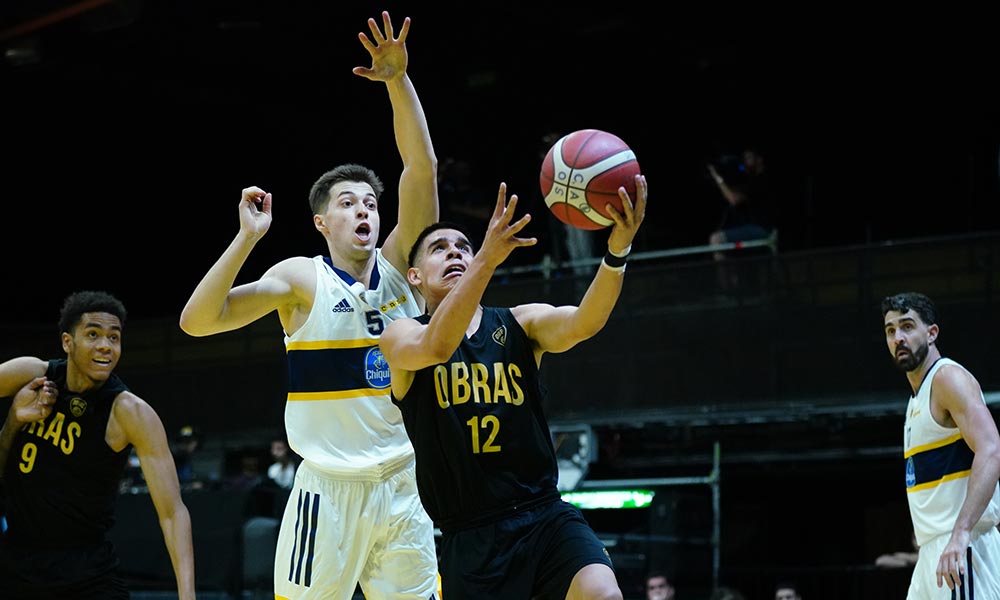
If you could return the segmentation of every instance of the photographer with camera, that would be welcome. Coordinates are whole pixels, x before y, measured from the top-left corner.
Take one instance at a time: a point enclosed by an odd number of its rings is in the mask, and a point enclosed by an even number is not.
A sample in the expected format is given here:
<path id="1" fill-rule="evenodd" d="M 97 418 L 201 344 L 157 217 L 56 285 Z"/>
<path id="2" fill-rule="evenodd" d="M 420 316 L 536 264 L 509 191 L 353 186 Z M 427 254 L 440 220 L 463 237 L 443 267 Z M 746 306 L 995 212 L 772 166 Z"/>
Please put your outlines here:
<path id="1" fill-rule="evenodd" d="M 774 201 L 765 170 L 764 156 L 757 148 L 747 146 L 739 157 L 724 155 L 707 166 L 708 173 L 726 203 L 724 212 L 718 228 L 709 235 L 709 244 L 713 245 L 767 238 L 773 234 L 776 225 Z M 731 291 L 739 285 L 738 273 L 722 264 L 725 259 L 725 251 L 716 251 L 713 256 L 719 265 L 717 272 L 720 288 L 724 291 Z"/>

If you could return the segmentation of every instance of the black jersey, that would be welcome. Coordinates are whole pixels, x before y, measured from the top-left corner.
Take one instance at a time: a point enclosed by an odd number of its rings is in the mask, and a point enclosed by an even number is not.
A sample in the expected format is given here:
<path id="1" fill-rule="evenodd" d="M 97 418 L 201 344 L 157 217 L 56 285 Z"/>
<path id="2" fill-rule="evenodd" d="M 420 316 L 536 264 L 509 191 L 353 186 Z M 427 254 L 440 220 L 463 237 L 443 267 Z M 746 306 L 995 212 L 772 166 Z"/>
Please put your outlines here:
<path id="1" fill-rule="evenodd" d="M 551 434 L 542 409 L 543 396 L 531 342 L 508 308 L 485 307 L 479 328 L 471 338 L 465 338 L 448 362 L 417 371 L 408 393 L 401 399 L 393 399 L 402 412 L 404 423 L 415 450 L 418 489 L 424 507 L 437 526 L 446 531 L 500 519 L 537 502 L 559 498 L 556 488 L 558 469 Z M 425 323 L 430 319 L 425 315 L 417 319 Z"/>
<path id="2" fill-rule="evenodd" d="M 124 467 L 128 457 L 129 447 L 115 453 L 104 441 L 114 397 L 129 388 L 114 374 L 99 388 L 83 393 L 70 392 L 66 386 L 67 359 L 50 360 L 46 376 L 58 385 L 58 397 L 51 413 L 45 420 L 25 425 L 17 434 L 10 450 L 4 472 L 7 528 L 5 535 L 7 544 L 40 549 L 77 547 L 101 542 L 114 522 L 113 512 Z"/>

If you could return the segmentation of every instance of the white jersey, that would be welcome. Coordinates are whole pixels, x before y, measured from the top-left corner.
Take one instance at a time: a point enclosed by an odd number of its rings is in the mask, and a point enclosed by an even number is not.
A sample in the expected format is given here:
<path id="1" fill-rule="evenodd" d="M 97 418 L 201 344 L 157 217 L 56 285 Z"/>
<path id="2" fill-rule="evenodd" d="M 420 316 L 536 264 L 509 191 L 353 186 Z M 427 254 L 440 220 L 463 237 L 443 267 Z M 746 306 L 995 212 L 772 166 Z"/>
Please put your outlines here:
<path id="1" fill-rule="evenodd" d="M 922 546 L 938 536 L 951 534 L 959 512 L 966 498 L 971 467 L 974 455 L 957 427 L 943 427 L 935 421 L 930 410 L 930 400 L 934 376 L 943 365 L 962 366 L 950 359 L 940 358 L 929 370 L 916 394 L 909 399 L 904 427 L 904 457 L 906 461 L 906 485 L 908 501 L 917 545 Z M 1000 521 L 1000 490 L 995 484 L 992 498 L 974 529 L 980 531 L 995 527 Z"/>
<path id="2" fill-rule="evenodd" d="M 417 316 L 422 312 L 415 291 L 396 268 L 376 249 L 376 263 L 371 276 L 371 289 L 366 290 L 347 273 L 333 268 L 322 255 L 313 258 L 316 271 L 316 291 L 311 311 L 305 323 L 291 336 L 285 335 L 288 370 L 288 381 L 285 423 L 290 447 L 305 460 L 321 471 L 333 475 L 381 479 L 385 473 L 395 472 L 400 464 L 411 459 L 413 452 L 398 409 L 391 401 L 389 370 L 377 342 L 388 321 Z"/>

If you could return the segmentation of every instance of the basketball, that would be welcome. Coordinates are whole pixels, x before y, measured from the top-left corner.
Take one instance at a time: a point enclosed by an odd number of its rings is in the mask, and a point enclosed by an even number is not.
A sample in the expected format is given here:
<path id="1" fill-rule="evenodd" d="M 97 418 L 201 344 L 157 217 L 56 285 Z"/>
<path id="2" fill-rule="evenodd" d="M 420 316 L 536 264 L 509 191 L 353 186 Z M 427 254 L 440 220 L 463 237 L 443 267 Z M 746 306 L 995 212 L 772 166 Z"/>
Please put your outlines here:
<path id="1" fill-rule="evenodd" d="M 623 185 L 634 203 L 636 199 L 635 175 L 641 172 L 634 153 L 624 141 L 611 133 L 594 129 L 584 129 L 562 136 L 548 151 L 541 166 L 540 186 L 547 207 L 562 222 L 581 229 L 595 230 L 612 226 L 614 222 L 605 207 L 610 204 L 622 212 L 622 202 L 617 189 Z"/>

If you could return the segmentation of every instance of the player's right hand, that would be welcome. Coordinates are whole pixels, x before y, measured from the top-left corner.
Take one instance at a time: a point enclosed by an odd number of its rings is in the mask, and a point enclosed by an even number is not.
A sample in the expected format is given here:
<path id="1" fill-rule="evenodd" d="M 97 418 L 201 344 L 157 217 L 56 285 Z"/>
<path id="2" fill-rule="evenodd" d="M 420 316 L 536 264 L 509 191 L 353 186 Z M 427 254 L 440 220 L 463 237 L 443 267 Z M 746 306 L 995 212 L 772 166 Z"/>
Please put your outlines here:
<path id="1" fill-rule="evenodd" d="M 497 202 L 481 247 L 476 257 L 495 269 L 505 260 L 515 248 L 537 244 L 537 238 L 522 238 L 516 236 L 527 224 L 531 218 L 530 214 L 526 214 L 516 221 L 513 220 L 518 199 L 517 195 L 512 195 L 507 202 L 506 183 L 501 183 L 499 188 Z"/>
<path id="2" fill-rule="evenodd" d="M 18 391 L 15 395 L 11 404 L 10 413 L 13 417 L 15 423 L 21 424 L 39 421 L 49 417 L 58 395 L 56 384 L 44 377 L 36 377 Z"/>
<path id="3" fill-rule="evenodd" d="M 269 230 L 272 219 L 272 195 L 255 186 L 243 188 L 240 204 L 240 223 L 241 231 L 255 239 L 260 237 Z"/>

